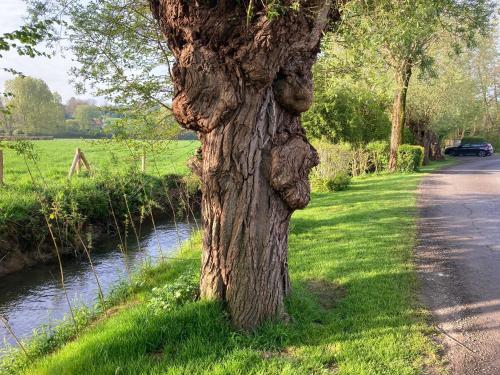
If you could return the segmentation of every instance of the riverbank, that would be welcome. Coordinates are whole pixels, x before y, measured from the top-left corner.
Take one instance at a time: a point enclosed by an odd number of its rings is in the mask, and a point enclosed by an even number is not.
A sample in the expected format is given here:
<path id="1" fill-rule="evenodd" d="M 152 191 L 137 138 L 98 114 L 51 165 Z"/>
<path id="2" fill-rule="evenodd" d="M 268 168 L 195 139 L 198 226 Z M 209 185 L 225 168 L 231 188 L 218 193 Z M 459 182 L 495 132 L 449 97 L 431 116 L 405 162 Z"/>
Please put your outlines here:
<path id="1" fill-rule="evenodd" d="M 24 143 L 4 143 L 5 185 L 0 187 L 0 277 L 40 263 L 53 261 L 57 256 L 49 225 L 56 239 L 61 254 L 82 254 L 84 246 L 90 247 L 104 237 L 115 234 L 119 231 L 135 232 L 134 226 L 155 217 L 168 217 L 192 215 L 200 208 L 197 181 L 189 176 L 186 162 L 194 153 L 199 144 L 195 141 L 173 141 L 157 146 L 158 151 L 147 154 L 145 171 L 140 170 L 141 161 L 134 152 L 124 145 L 107 141 L 55 140 Z M 68 180 L 67 175 L 74 151 L 77 147 L 83 150 L 91 166 L 91 171 L 86 171 Z"/>
<path id="2" fill-rule="evenodd" d="M 145 266 L 154 266 L 163 259 L 176 257 L 180 244 L 188 239 L 198 227 L 198 223 L 188 218 L 182 220 L 157 220 L 155 228 L 145 223 L 141 226 L 140 241 L 138 245 L 133 234 L 129 235 L 127 254 L 123 253 L 119 247 L 119 241 L 115 238 L 102 241 L 92 249 L 92 267 L 86 257 L 66 257 L 61 261 L 64 275 L 64 289 L 61 284 L 59 267 L 58 263 L 38 264 L 34 267 L 3 277 L 0 284 L 0 314 L 8 320 L 9 325 L 18 338 L 25 340 L 33 336 L 33 331 L 42 328 L 48 331 L 70 313 L 69 299 L 72 310 L 82 306 L 92 307 L 99 301 L 96 281 L 97 277 L 106 299 L 124 280 L 128 281 L 128 275 L 138 273 Z M 7 343 L 15 346 L 15 341 L 0 321 L 0 358 Z"/>
<path id="3" fill-rule="evenodd" d="M 200 248 L 199 241 L 186 245 L 176 261 L 164 263 L 142 274 L 139 289 L 132 292 L 120 303 L 80 333 L 79 337 L 51 354 L 29 352 L 31 360 L 26 360 L 20 352 L 20 373 L 29 374 L 164 374 L 168 373 L 219 374 L 289 374 L 334 373 L 360 375 L 369 374 L 419 374 L 424 367 L 437 363 L 436 351 L 424 311 L 416 302 L 417 284 L 412 259 L 416 230 L 416 189 L 424 173 L 401 175 L 381 175 L 354 179 L 351 187 L 345 192 L 322 194 L 314 194 L 310 207 L 294 215 L 290 231 L 290 269 L 293 291 L 286 305 L 292 320 L 288 323 L 269 323 L 253 334 L 243 334 L 232 329 L 223 308 L 217 303 L 199 301 L 180 304 L 159 312 L 158 290 L 186 291 L 186 276 L 194 281 L 199 266 Z M 436 164 L 424 171 L 442 166 Z"/>

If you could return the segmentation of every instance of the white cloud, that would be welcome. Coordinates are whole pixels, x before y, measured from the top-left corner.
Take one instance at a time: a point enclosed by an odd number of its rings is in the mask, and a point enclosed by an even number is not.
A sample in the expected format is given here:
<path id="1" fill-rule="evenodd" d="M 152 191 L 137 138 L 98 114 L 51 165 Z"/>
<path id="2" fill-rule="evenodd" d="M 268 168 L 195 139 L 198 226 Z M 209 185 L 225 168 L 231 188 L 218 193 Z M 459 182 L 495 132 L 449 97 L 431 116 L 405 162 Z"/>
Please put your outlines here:
<path id="1" fill-rule="evenodd" d="M 26 13 L 26 6 L 22 0 L 1 0 L 0 11 L 0 33 L 10 32 L 21 24 L 22 20 Z"/>

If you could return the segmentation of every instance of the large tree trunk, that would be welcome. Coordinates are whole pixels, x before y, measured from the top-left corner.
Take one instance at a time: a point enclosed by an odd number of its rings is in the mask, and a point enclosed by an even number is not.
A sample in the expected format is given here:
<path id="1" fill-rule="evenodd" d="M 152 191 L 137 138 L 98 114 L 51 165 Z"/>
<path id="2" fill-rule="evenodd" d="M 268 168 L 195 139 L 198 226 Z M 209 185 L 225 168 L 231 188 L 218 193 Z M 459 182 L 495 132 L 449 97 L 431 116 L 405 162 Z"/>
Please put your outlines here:
<path id="1" fill-rule="evenodd" d="M 406 108 L 408 87 L 409 85 L 412 73 L 412 65 L 410 61 L 405 61 L 401 66 L 397 73 L 396 81 L 397 83 L 397 91 L 394 100 L 392 112 L 392 118 L 391 141 L 390 151 L 389 170 L 395 172 L 397 168 L 398 150 L 403 141 L 403 132 L 406 120 Z"/>
<path id="2" fill-rule="evenodd" d="M 300 122 L 300 114 L 308 109 L 312 101 L 312 79 L 311 68 L 318 52 L 322 33 L 329 21 L 338 19 L 336 8 L 330 0 L 302 2 L 300 11 L 288 11 L 270 21 L 261 2 L 250 2 L 254 13 L 247 19 L 247 9 L 235 1 L 151 0 L 153 12 L 160 22 L 176 60 L 173 75 L 175 92 L 173 111 L 182 126 L 198 131 L 202 146 L 200 157 L 192 162 L 192 169 L 201 176 L 204 232 L 200 290 L 202 297 L 224 301 L 228 307 L 234 326 L 250 330 L 266 320 L 285 317 L 284 299 L 290 290 L 287 261 L 288 256 L 287 241 L 288 225 L 292 212 L 308 205 L 310 192 L 308 177 L 310 171 L 318 162 L 317 153 L 307 140 Z"/>

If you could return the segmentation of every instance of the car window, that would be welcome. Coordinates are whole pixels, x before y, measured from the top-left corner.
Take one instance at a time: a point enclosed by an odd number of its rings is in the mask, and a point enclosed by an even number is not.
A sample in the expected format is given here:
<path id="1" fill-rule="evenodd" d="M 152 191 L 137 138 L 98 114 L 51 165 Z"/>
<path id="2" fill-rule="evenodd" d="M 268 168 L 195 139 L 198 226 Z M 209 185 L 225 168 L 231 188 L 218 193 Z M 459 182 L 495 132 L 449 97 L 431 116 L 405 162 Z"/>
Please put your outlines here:
<path id="1" fill-rule="evenodd" d="M 466 148 L 470 148 L 472 146 L 469 144 L 463 144 L 462 147 Z"/>

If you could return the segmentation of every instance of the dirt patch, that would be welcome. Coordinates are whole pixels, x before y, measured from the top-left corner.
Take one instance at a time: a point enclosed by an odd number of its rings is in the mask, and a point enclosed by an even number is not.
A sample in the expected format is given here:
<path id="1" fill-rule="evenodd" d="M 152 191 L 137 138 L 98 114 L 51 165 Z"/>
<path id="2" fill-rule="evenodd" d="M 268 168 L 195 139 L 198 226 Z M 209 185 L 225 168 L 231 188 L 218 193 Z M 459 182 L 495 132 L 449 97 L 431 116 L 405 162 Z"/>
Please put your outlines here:
<path id="1" fill-rule="evenodd" d="M 93 322 L 91 326 L 93 327 L 100 323 L 101 322 L 106 320 L 116 315 L 122 311 L 133 307 L 138 305 L 142 302 L 141 301 L 134 299 L 135 300 L 128 301 L 125 303 L 112 307 L 108 309 L 100 316 Z"/>
<path id="2" fill-rule="evenodd" d="M 294 355 L 293 350 L 289 348 L 284 348 L 283 350 L 277 351 L 265 351 L 261 353 L 262 358 L 267 359 L 280 358 L 284 358 L 289 360 L 296 359 Z"/>
<path id="3" fill-rule="evenodd" d="M 325 309 L 332 309 L 336 306 L 338 302 L 346 296 L 347 290 L 342 286 L 334 282 L 321 279 L 314 279 L 306 281 L 306 288 L 310 293 L 316 297 L 320 305 Z"/>

